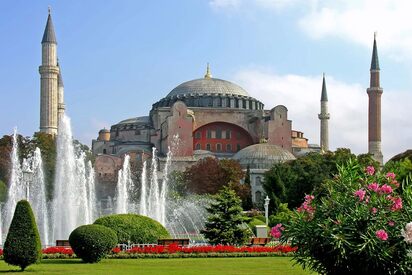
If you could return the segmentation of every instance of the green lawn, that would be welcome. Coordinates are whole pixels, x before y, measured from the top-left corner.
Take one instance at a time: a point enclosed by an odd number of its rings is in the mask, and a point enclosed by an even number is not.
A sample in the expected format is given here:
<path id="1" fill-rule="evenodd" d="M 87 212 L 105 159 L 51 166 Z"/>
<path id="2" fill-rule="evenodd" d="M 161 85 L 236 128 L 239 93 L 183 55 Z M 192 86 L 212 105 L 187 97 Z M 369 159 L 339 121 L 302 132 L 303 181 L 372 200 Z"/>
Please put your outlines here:
<path id="1" fill-rule="evenodd" d="M 27 268 L 25 273 L 36 274 L 71 274 L 75 275 L 88 274 L 149 274 L 153 275 L 170 274 L 191 274 L 195 275 L 204 274 L 223 274 L 227 275 L 256 274 L 311 274 L 304 271 L 298 266 L 292 266 L 292 262 L 290 257 L 253 257 L 249 258 L 202 258 L 170 259 L 107 259 L 97 264 L 85 264 L 76 259 L 63 259 L 43 260 L 41 264 L 32 265 Z M 7 265 L 4 261 L 0 261 L 0 273 L 14 272 L 19 269 L 15 267 Z"/>

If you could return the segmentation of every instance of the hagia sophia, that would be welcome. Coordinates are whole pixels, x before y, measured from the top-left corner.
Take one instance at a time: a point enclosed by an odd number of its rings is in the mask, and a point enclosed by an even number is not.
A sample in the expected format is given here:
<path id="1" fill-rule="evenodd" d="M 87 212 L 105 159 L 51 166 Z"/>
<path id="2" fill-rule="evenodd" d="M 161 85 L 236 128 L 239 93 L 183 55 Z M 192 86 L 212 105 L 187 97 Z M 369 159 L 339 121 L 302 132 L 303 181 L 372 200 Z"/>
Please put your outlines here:
<path id="1" fill-rule="evenodd" d="M 320 138 L 319 145 L 309 143 L 303 132 L 292 128 L 292 121 L 288 117 L 288 107 L 281 105 L 266 108 L 263 102 L 238 85 L 229 81 L 213 77 L 208 63 L 205 75 L 201 78 L 187 81 L 170 90 L 165 96 L 154 103 L 148 115 L 124 119 L 107 129 L 100 130 L 97 139 L 92 141 L 92 151 L 96 158 L 95 165 L 96 177 L 100 184 L 116 184 L 118 171 L 122 168 L 123 159 L 126 154 L 139 163 L 152 156 L 152 149 L 156 148 L 160 161 L 163 161 L 169 149 L 173 151 L 173 162 L 175 169 L 183 170 L 203 157 L 230 158 L 238 160 L 243 169 L 250 168 L 251 176 L 252 198 L 255 203 L 263 198 L 264 192 L 262 185 L 263 174 L 275 163 L 294 159 L 309 152 L 323 152 L 329 150 L 329 140 L 328 123 L 329 119 L 327 90 L 324 75 L 320 95 Z M 50 12 L 42 41 L 42 64 L 39 69 L 41 77 L 41 94 L 40 131 L 57 135 L 58 117 L 64 113 L 63 83 L 57 57 L 57 43 Z M 371 68 L 371 86 L 367 90 L 369 97 L 369 153 L 382 163 L 380 128 L 380 99 L 382 92 L 379 81 L 380 72 L 375 38 L 374 40 Z"/>

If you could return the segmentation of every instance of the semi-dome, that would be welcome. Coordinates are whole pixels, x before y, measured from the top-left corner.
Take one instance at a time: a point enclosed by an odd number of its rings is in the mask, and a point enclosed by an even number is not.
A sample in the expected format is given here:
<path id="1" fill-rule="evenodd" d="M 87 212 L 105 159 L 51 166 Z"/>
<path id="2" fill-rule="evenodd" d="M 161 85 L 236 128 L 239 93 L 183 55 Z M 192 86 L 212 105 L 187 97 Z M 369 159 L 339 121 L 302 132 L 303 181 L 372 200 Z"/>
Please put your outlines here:
<path id="1" fill-rule="evenodd" d="M 273 164 L 287 161 L 295 159 L 294 155 L 287 150 L 279 146 L 265 143 L 260 143 L 249 146 L 241 150 L 235 154 L 233 158 L 238 161 L 243 168 L 247 168 L 248 165 L 250 169 L 270 169 L 273 165 Z"/>
<path id="2" fill-rule="evenodd" d="M 136 117 L 123 120 L 116 124 L 145 124 L 150 123 L 150 119 L 149 116 L 142 116 L 140 117 Z"/>
<path id="3" fill-rule="evenodd" d="M 166 97 L 171 97 L 181 95 L 204 95 L 213 94 L 242 96 L 249 97 L 249 95 L 244 89 L 237 85 L 231 82 L 224 80 L 216 78 L 202 78 L 185 82 L 179 85 L 170 92 Z"/>

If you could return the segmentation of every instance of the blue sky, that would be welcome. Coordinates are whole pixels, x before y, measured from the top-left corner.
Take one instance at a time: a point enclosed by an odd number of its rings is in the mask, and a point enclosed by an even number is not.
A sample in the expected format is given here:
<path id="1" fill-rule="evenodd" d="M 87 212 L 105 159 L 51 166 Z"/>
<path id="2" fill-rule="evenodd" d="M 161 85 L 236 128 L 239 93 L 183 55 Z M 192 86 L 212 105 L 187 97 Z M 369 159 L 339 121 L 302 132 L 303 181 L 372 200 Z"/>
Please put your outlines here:
<path id="1" fill-rule="evenodd" d="M 287 106 L 293 128 L 304 132 L 310 143 L 319 143 L 319 105 L 322 73 L 326 72 L 331 117 L 330 124 L 331 149 L 347 146 L 357 153 L 367 152 L 367 98 L 366 89 L 369 83 L 369 70 L 374 30 L 378 32 L 378 47 L 381 69 L 381 84 L 384 89 L 382 101 L 383 152 L 386 159 L 411 147 L 412 129 L 409 123 L 412 79 L 412 27 L 407 24 L 412 6 L 408 1 L 370 0 L 348 1 L 292 0 L 247 0 L 113 1 L 16 1 L 2 0 L 0 4 L 0 33 L 3 38 L 0 47 L 0 119 L 0 134 L 10 134 L 16 125 L 23 135 L 30 135 L 39 128 L 39 97 L 40 89 L 38 67 L 41 61 L 41 41 L 47 17 L 47 6 L 51 6 L 64 82 L 66 107 L 72 122 L 75 137 L 90 145 L 98 130 L 130 117 L 147 115 L 152 104 L 163 97 L 179 83 L 204 76 L 206 63 L 210 62 L 213 76 L 237 83 L 263 102 L 267 110 L 279 104 Z"/>

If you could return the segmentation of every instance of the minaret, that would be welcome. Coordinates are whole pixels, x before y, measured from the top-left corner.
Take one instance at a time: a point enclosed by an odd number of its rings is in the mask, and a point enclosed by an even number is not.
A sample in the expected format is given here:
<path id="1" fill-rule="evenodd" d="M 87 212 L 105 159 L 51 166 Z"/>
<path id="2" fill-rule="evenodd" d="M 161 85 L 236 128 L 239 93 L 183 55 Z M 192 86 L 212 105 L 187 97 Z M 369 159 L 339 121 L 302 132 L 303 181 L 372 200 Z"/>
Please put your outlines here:
<path id="1" fill-rule="evenodd" d="M 42 44 L 42 63 L 39 68 L 39 72 L 41 76 L 40 93 L 40 131 L 53 135 L 57 134 L 58 118 L 58 86 L 59 68 L 57 62 L 57 43 L 49 7 L 49 12 L 47 21 L 41 44 Z"/>
<path id="2" fill-rule="evenodd" d="M 65 112 L 64 95 L 64 86 L 61 72 L 61 68 L 58 60 L 57 65 L 59 69 L 58 82 L 58 124 Z"/>
<path id="3" fill-rule="evenodd" d="M 383 157 L 381 149 L 381 97 L 383 90 L 380 86 L 380 71 L 379 64 L 376 41 L 376 32 L 374 38 L 372 58 L 370 72 L 370 86 L 367 91 L 369 98 L 368 123 L 368 153 L 372 155 L 372 157 L 382 165 L 383 163 Z"/>
<path id="4" fill-rule="evenodd" d="M 324 152 L 329 151 L 329 139 L 328 120 L 330 119 L 330 115 L 328 112 L 328 101 L 326 85 L 325 78 L 325 74 L 323 74 L 323 81 L 322 86 L 321 101 L 320 99 L 321 105 L 321 111 L 318 117 L 320 120 L 320 143 L 321 151 Z"/>

